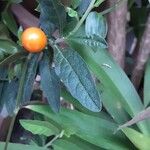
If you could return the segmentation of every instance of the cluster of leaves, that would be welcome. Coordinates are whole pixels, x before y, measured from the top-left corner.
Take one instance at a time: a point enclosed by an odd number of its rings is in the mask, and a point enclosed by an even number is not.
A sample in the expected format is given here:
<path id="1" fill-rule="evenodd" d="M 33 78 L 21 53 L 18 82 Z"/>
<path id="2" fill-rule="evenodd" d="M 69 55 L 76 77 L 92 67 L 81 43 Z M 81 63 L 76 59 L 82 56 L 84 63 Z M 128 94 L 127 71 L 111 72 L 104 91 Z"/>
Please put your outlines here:
<path id="1" fill-rule="evenodd" d="M 38 73 L 41 77 L 41 88 L 51 107 L 44 105 L 32 105 L 26 106 L 26 108 L 43 115 L 45 121 L 37 120 L 19 120 L 22 126 L 34 134 L 43 135 L 47 137 L 54 135 L 55 136 L 50 142 L 46 144 L 46 140 L 42 147 L 31 145 L 10 144 L 8 149 L 20 149 L 27 148 L 32 150 L 37 149 L 42 150 L 46 150 L 51 146 L 56 150 L 67 150 L 74 149 L 81 150 L 88 149 L 86 150 L 110 149 L 114 150 L 135 149 L 135 147 L 144 150 L 148 150 L 149 146 L 150 122 L 146 121 L 137 124 L 134 129 L 126 128 L 121 131 L 117 131 L 118 125 L 124 123 L 144 109 L 142 102 L 134 87 L 126 75 L 111 57 L 106 49 L 107 45 L 105 40 L 107 32 L 107 26 L 105 18 L 100 13 L 94 12 L 89 12 L 94 8 L 101 4 L 104 0 L 72 0 L 70 4 L 67 8 L 58 0 L 38 0 L 39 5 L 38 9 L 40 12 L 40 26 L 45 32 L 49 39 L 49 46 L 40 54 L 32 54 L 28 55 L 19 45 L 14 43 L 9 36 L 9 32 L 5 25 L 17 36 L 21 34 L 14 25 L 12 29 L 9 22 L 12 18 L 2 15 L 2 19 L 5 24 L 1 23 L 0 28 L 0 43 L 1 60 L 0 64 L 1 70 L 0 76 L 1 80 L 0 84 L 1 104 L 1 109 L 5 105 L 10 115 L 17 108 L 29 102 L 32 94 L 34 79 Z M 69 110 L 65 108 L 60 109 L 60 95 L 74 105 L 75 110 Z M 99 112 L 101 108 L 100 96 L 106 111 Z M 94 82 L 91 71 L 95 77 L 97 82 Z M 4 143 L 0 143 L 0 148 L 4 148 Z M 66 88 L 60 86 L 62 82 Z M 56 36 L 52 33 L 58 31 Z M 146 74 L 146 81 L 149 79 Z M 59 114 L 54 113 L 60 110 Z M 85 106 L 81 107 L 80 103 Z M 7 10 L 3 13 L 8 13 Z M 145 87 L 147 90 L 147 83 Z"/>
<path id="2" fill-rule="evenodd" d="M 32 92 L 34 80 L 38 72 L 41 77 L 41 88 L 50 105 L 55 112 L 58 112 L 60 107 L 60 83 L 63 82 L 67 89 L 73 97 L 80 101 L 82 105 L 93 111 L 101 111 L 101 104 L 99 94 L 96 89 L 94 81 L 90 73 L 86 64 L 78 53 L 72 48 L 69 45 L 68 39 L 81 42 L 92 47 L 100 47 L 104 48 L 108 45 L 105 40 L 107 29 L 105 29 L 106 24 L 103 19 L 103 17 L 95 12 L 89 14 L 86 26 L 84 35 L 75 35 L 70 36 L 65 35 L 64 28 L 70 25 L 69 30 L 73 30 L 74 26 L 72 27 L 71 23 L 78 24 L 78 20 L 73 17 L 69 17 L 66 12 L 65 8 L 60 1 L 39 1 L 40 21 L 40 27 L 44 30 L 47 35 L 49 39 L 49 45 L 45 51 L 41 54 L 32 54 L 28 57 L 24 58 L 24 61 L 19 62 L 20 69 L 15 72 L 16 64 L 16 58 L 21 55 L 27 55 L 29 54 L 24 54 L 23 49 L 15 45 L 16 51 L 14 52 L 11 50 L 12 55 L 8 57 L 0 59 L 2 60 L 1 66 L 9 66 L 6 72 L 6 77 L 10 78 L 8 88 L 5 89 L 6 93 L 10 93 L 10 96 L 8 94 L 4 95 L 4 99 L 8 99 L 8 103 L 10 104 L 9 109 L 6 105 L 11 115 L 16 106 L 22 105 L 26 103 L 30 100 Z M 20 32 L 17 34 L 17 27 L 15 22 L 10 17 L 6 8 L 2 15 L 3 21 L 14 34 L 19 36 Z M 91 23 L 88 23 L 92 17 L 96 17 L 93 20 L 99 19 L 95 25 L 95 31 L 92 31 Z M 87 10 L 82 2 L 79 8 L 83 13 Z M 60 30 L 58 34 L 59 39 L 52 36 L 56 30 Z M 62 38 L 67 42 L 58 43 L 54 43 Z M 79 3 L 78 4 L 73 2 L 72 5 L 78 7 Z M 13 86 L 17 86 L 16 91 L 12 90 Z M 64 47 L 60 45 L 68 42 L 68 44 Z M 11 25 L 10 27 L 10 22 L 13 22 L 13 29 Z M 4 46 L 9 45 L 2 41 Z M 54 61 L 55 67 L 51 67 Z M 6 53 L 8 48 L 4 47 Z M 103 1 L 97 1 L 96 4 Z M 19 98 L 17 95 L 17 90 L 19 94 Z M 5 104 L 6 100 L 1 103 Z M 104 28 L 99 29 L 100 26 Z M 15 76 L 18 74 L 18 77 Z M 0 106 L 3 107 L 3 105 Z"/>

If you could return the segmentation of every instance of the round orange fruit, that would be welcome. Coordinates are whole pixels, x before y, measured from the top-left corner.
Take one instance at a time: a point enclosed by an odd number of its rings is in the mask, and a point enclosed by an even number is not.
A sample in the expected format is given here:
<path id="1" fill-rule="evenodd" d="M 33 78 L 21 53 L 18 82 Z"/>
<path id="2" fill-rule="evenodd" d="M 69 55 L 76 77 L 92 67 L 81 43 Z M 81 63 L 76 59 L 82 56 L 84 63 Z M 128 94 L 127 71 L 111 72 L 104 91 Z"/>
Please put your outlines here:
<path id="1" fill-rule="evenodd" d="M 31 27 L 26 29 L 25 30 L 22 34 L 21 39 L 22 46 L 29 52 L 33 53 L 40 52 L 44 49 L 47 44 L 47 38 L 45 34 L 40 28 L 35 27 Z"/>

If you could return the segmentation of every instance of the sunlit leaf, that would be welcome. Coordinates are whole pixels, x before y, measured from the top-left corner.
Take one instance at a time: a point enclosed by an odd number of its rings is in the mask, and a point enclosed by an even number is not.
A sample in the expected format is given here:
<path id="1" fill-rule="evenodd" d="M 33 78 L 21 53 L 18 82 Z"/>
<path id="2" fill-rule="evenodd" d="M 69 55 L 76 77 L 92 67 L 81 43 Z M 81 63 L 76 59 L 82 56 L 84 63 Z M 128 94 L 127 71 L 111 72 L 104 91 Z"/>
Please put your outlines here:
<path id="1" fill-rule="evenodd" d="M 61 110 L 59 114 L 56 114 L 51 111 L 48 106 L 34 105 L 29 105 L 31 106 L 26 106 L 26 108 L 30 109 L 43 115 L 47 117 L 51 120 L 51 123 L 57 123 L 62 129 L 66 134 L 66 132 L 71 135 L 75 135 L 88 142 L 97 146 L 101 147 L 105 149 L 109 149 L 114 150 L 118 149 L 122 150 L 129 149 L 130 145 L 129 141 L 127 145 L 126 141 L 127 142 L 124 138 L 124 134 L 123 136 L 120 132 L 118 132 L 115 134 L 113 134 L 117 127 L 117 125 L 107 120 L 96 117 L 91 116 L 74 110 L 64 109 Z"/>
<path id="2" fill-rule="evenodd" d="M 9 143 L 8 148 L 8 150 L 24 150 L 22 149 L 27 150 L 49 150 L 47 148 L 41 147 L 30 145 L 19 144 L 13 143 Z M 3 150 L 5 145 L 5 142 L 0 142 L 0 149 Z"/>
<path id="3" fill-rule="evenodd" d="M 118 100 L 121 105 L 121 108 L 124 108 L 127 113 L 132 117 L 136 115 L 141 111 L 145 108 L 144 107 L 139 96 L 138 95 L 133 85 L 128 78 L 121 68 L 120 68 L 112 58 L 108 52 L 108 51 L 99 48 L 98 47 L 96 52 L 93 52 L 90 47 L 84 46 L 75 42 L 77 43 L 70 43 L 74 49 L 76 49 L 89 66 L 91 70 L 96 76 L 98 78 L 105 88 L 111 89 L 111 91 L 115 97 L 114 96 L 114 100 Z M 148 134 L 150 131 L 149 127 L 149 123 L 145 121 L 142 121 L 144 122 L 137 124 L 143 133 Z M 106 108 L 105 106 L 106 109 L 112 106 L 110 105 L 106 106 L 105 104 Z M 113 99 L 112 102 L 113 103 L 114 103 Z"/>
<path id="4" fill-rule="evenodd" d="M 123 131 L 125 134 L 136 147 L 140 150 L 149 150 L 150 141 L 150 137 L 149 136 L 145 136 L 145 135 L 141 133 L 136 131 L 136 130 L 129 128 L 124 128 Z"/>
<path id="5" fill-rule="evenodd" d="M 48 122 L 44 121 L 32 120 L 20 120 L 20 123 L 23 127 L 24 128 L 29 131 L 33 133 L 34 134 L 49 136 L 53 135 L 57 135 L 59 132 L 59 130 L 54 126 Z"/>

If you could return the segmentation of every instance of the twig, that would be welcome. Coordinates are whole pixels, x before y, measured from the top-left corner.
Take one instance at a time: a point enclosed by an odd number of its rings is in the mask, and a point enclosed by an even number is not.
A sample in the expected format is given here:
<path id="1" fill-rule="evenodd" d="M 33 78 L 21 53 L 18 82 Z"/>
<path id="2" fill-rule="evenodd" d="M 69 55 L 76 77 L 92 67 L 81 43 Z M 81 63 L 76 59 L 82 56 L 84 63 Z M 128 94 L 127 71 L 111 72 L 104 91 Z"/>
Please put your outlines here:
<path id="1" fill-rule="evenodd" d="M 146 62 L 147 62 L 150 54 L 150 15 L 149 13 L 148 19 L 147 21 L 145 30 L 140 43 L 139 46 L 138 53 L 134 68 L 133 70 L 131 79 L 133 83 L 137 90 L 139 86 L 140 85 L 144 70 Z"/>
<path id="2" fill-rule="evenodd" d="M 91 0 L 91 2 L 89 6 L 84 14 L 80 20 L 75 27 L 70 33 L 67 37 L 67 38 L 75 33 L 80 27 L 83 23 L 90 12 L 93 8 L 96 0 Z"/>
<path id="3" fill-rule="evenodd" d="M 62 130 L 60 134 L 56 135 L 53 139 L 44 146 L 44 148 L 47 148 L 52 145 L 53 142 L 57 140 L 57 139 L 62 137 L 64 134 L 64 130 Z"/>
<path id="4" fill-rule="evenodd" d="M 16 112 L 12 118 L 9 128 L 7 136 L 5 145 L 4 150 L 7 150 L 10 138 L 11 138 L 11 134 L 13 130 L 13 128 L 17 114 L 18 111 L 16 111 Z"/>

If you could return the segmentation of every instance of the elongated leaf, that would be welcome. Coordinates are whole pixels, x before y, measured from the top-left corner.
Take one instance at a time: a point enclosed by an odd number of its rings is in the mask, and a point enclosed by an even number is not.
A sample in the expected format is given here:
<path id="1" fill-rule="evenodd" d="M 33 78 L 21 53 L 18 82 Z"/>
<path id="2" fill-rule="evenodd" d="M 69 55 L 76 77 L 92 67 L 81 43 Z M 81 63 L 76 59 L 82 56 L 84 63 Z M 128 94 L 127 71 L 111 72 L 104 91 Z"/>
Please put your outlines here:
<path id="1" fill-rule="evenodd" d="M 72 149 L 79 150 L 84 150 L 78 146 L 74 143 L 71 143 L 67 141 L 63 140 L 59 140 L 54 143 L 53 144 L 54 149 L 57 150 L 68 150 Z"/>
<path id="2" fill-rule="evenodd" d="M 17 52 L 18 52 L 18 48 L 16 44 L 14 42 L 7 40 L 2 40 L 1 38 L 0 43 L 0 59 L 4 58 L 2 56 L 2 55 L 7 54 L 13 54 Z"/>
<path id="3" fill-rule="evenodd" d="M 40 54 L 33 54 L 31 58 L 29 63 L 28 63 L 26 75 L 25 80 L 23 91 L 22 99 L 22 103 L 26 103 L 26 102 L 30 101 L 31 95 L 33 90 L 33 86 L 37 72 L 38 62 L 38 60 L 40 56 Z"/>
<path id="4" fill-rule="evenodd" d="M 13 143 L 9 143 L 8 148 L 8 150 L 24 150 L 22 149 L 27 150 L 49 150 L 47 148 L 41 147 L 30 145 L 19 144 Z M 3 150 L 5 145 L 5 142 L 0 142 L 0 149 Z"/>
<path id="5" fill-rule="evenodd" d="M 52 33 L 54 32 L 56 28 L 59 29 L 60 33 L 61 33 L 65 23 L 66 18 L 66 14 L 64 6 L 63 7 L 59 0 L 37 0 L 39 1 L 40 11 L 41 12 L 40 17 L 40 24 L 41 28 L 45 31 L 48 36 L 51 36 L 51 32 Z"/>
<path id="6" fill-rule="evenodd" d="M 149 105 L 150 103 L 150 59 L 147 64 L 144 78 L 144 103 L 145 107 Z"/>
<path id="7" fill-rule="evenodd" d="M 76 36 L 73 37 L 72 35 L 72 38 L 68 39 L 69 40 L 77 42 L 84 45 L 88 46 L 92 48 L 98 47 L 103 48 L 107 48 L 107 41 L 106 43 L 105 39 L 102 38 L 95 35 L 91 37 L 86 37 L 85 35 L 85 38 L 82 34 L 81 38 L 79 35 L 78 37 Z"/>
<path id="8" fill-rule="evenodd" d="M 40 63 L 39 67 L 41 78 L 41 87 L 43 91 L 44 95 L 47 99 L 49 103 L 53 110 L 53 111 L 58 112 L 60 108 L 60 81 L 56 74 L 54 70 L 50 65 L 50 59 L 47 55 L 47 53 L 44 53 L 44 56 Z"/>
<path id="9" fill-rule="evenodd" d="M 85 63 L 78 53 L 76 52 L 72 49 L 71 48 L 61 49 L 57 47 L 55 47 L 54 53 L 55 69 L 57 74 L 65 85 L 73 97 L 75 97 L 82 105 L 91 110 L 96 112 L 101 110 L 101 104 L 99 94 L 96 89 L 94 82 L 88 69 Z"/>
<path id="10" fill-rule="evenodd" d="M 28 53 L 27 53 L 23 51 L 19 52 L 16 53 L 11 55 L 0 62 L 0 67 L 4 67 L 2 66 L 6 67 L 6 66 L 11 64 L 12 63 L 16 62 L 18 59 L 19 58 L 20 59 L 26 57 Z"/>
<path id="11" fill-rule="evenodd" d="M 91 12 L 88 16 L 86 20 L 85 26 L 85 30 L 86 34 L 88 37 L 92 37 L 94 35 L 101 36 L 99 37 L 105 38 L 107 34 L 107 24 L 105 18 L 99 13 L 95 12 Z"/>
<path id="12" fill-rule="evenodd" d="M 106 50 L 96 48 L 98 49 L 96 50 L 98 51 L 94 52 L 90 49 L 92 48 L 86 47 L 77 43 L 70 43 L 79 53 L 89 66 L 91 70 L 106 88 L 110 89 L 113 94 L 117 100 L 119 100 L 121 103 L 121 107 L 125 109 L 128 113 L 129 115 L 133 117 L 134 116 L 138 113 L 144 109 L 144 107 L 139 96 L 138 95 L 134 87 L 126 75 L 121 69 L 115 62 Z M 143 122 L 139 124 L 138 125 L 142 132 L 146 133 L 144 134 L 150 134 L 149 123 L 145 122 Z M 106 109 L 111 107 L 110 103 L 109 105 L 107 105 Z M 113 103 L 114 103 L 113 99 L 112 102 Z"/>
<path id="13" fill-rule="evenodd" d="M 6 25 L 1 22 L 0 23 L 0 39 L 6 39 L 4 40 L 9 39 L 9 32 L 6 26 Z"/>
<path id="14" fill-rule="evenodd" d="M 93 112 L 87 109 L 80 104 L 79 101 L 78 101 L 74 98 L 72 96 L 66 89 L 62 88 L 61 89 L 61 95 L 64 99 L 65 100 L 70 102 L 68 103 L 72 103 L 75 108 L 76 109 L 88 115 L 93 115 L 91 116 L 99 117 L 106 120 L 113 122 L 114 122 L 109 115 L 102 111 L 100 112 Z"/>
<path id="15" fill-rule="evenodd" d="M 63 140 L 58 140 L 53 143 L 52 145 L 54 148 L 54 150 L 72 150 L 70 149 L 77 150 L 86 150 L 84 149 L 83 148 L 78 146 L 76 143 L 72 143 L 66 140 L 61 139 Z"/>
<path id="16" fill-rule="evenodd" d="M 112 90 L 109 88 L 107 88 L 100 83 L 96 85 L 98 86 L 97 87 L 101 93 L 102 101 L 104 106 L 108 112 L 117 123 L 122 124 L 124 122 L 125 122 L 130 119 L 124 108 L 124 107 L 120 101 L 117 97 L 119 96 L 115 94 L 114 94 Z"/>
<path id="17" fill-rule="evenodd" d="M 63 139 L 68 141 L 68 142 L 76 144 L 76 145 L 84 150 L 99 150 L 100 148 L 99 147 L 88 142 L 76 136 L 71 136 L 70 138 L 66 138 L 64 137 Z M 103 150 L 103 148 L 100 149 Z"/>
<path id="18" fill-rule="evenodd" d="M 32 120 L 20 120 L 20 124 L 27 130 L 33 133 L 34 134 L 49 136 L 53 135 L 57 135 L 59 132 L 59 130 L 54 126 L 48 122 L 44 121 Z"/>
<path id="19" fill-rule="evenodd" d="M 14 80 L 13 80 L 9 83 L 10 82 L 5 82 L 5 84 L 4 84 L 2 93 L 1 102 L 4 102 L 8 113 L 9 115 L 13 115 L 14 109 L 15 111 L 16 104 L 16 100 L 18 89 L 18 85 L 19 87 L 18 81 Z"/>
<path id="20" fill-rule="evenodd" d="M 57 123 L 62 129 L 63 130 L 72 136 L 75 135 L 86 141 L 103 148 L 105 149 L 118 150 L 126 149 L 130 149 L 130 144 L 124 143 L 125 142 L 124 137 L 121 133 L 117 132 L 117 134 L 113 134 L 117 127 L 116 124 L 113 123 L 104 119 L 99 118 L 84 114 L 80 112 L 74 110 L 62 109 L 59 114 L 55 114 L 50 110 L 48 106 L 36 105 L 29 105 L 31 106 L 26 106 L 26 107 L 47 117 L 50 118 L 52 124 L 53 123 Z"/>
<path id="21" fill-rule="evenodd" d="M 141 133 L 136 131 L 136 130 L 130 128 L 127 128 L 123 129 L 123 131 L 125 134 L 136 147 L 141 150 L 149 150 L 150 141 L 150 137 L 148 136 L 146 136 L 142 134 Z"/>
<path id="22" fill-rule="evenodd" d="M 17 36 L 17 32 L 18 28 L 17 30 L 17 25 L 11 13 L 6 10 L 2 13 L 2 19 L 3 21 L 12 33 Z"/>

